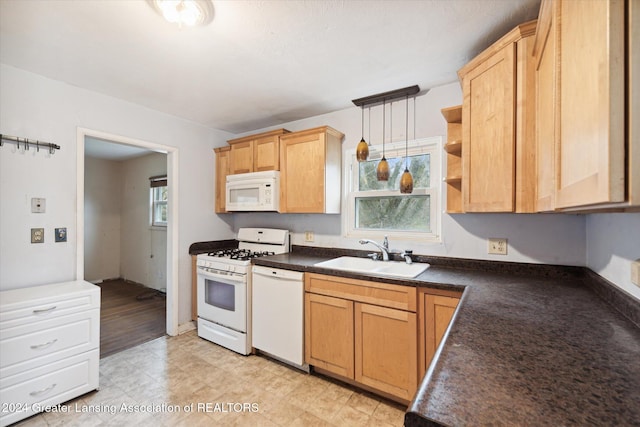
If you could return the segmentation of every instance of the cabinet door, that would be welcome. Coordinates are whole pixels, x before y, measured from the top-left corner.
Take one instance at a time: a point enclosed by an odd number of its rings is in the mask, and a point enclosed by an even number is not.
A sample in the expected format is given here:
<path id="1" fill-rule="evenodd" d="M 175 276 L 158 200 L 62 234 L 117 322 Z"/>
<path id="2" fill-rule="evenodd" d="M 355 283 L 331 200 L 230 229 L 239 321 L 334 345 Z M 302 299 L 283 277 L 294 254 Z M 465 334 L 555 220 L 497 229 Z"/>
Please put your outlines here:
<path id="1" fill-rule="evenodd" d="M 625 54 L 624 50 L 625 22 L 623 0 L 602 1 L 598 0 L 569 1 L 559 0 L 556 23 L 558 27 L 559 107 L 556 118 L 560 123 L 556 163 L 555 204 L 557 208 L 575 207 L 602 203 L 625 201 L 625 92 Z"/>
<path id="2" fill-rule="evenodd" d="M 462 149 L 463 165 L 463 186 L 464 208 L 465 212 L 510 212 L 514 211 L 515 176 L 515 45 L 511 44 L 506 46 L 469 72 L 463 79 L 463 145 Z"/>
<path id="3" fill-rule="evenodd" d="M 305 362 L 342 376 L 350 378 L 354 378 L 354 328 L 353 311 L 354 303 L 347 300 L 308 293 L 305 293 Z"/>
<path id="4" fill-rule="evenodd" d="M 226 177 L 229 173 L 229 157 L 230 149 L 226 147 L 224 148 L 215 150 L 216 160 L 215 185 L 215 213 L 226 213 Z"/>
<path id="5" fill-rule="evenodd" d="M 253 172 L 254 157 L 253 159 L 254 151 L 253 146 L 253 141 L 245 141 L 247 142 L 235 143 L 231 146 L 230 156 L 229 173 L 232 174 L 236 174 Z"/>
<path id="6" fill-rule="evenodd" d="M 416 313 L 365 304 L 355 303 L 355 380 L 361 383 L 409 401 L 415 393 L 417 386 L 417 334 Z"/>
<path id="7" fill-rule="evenodd" d="M 536 164 L 537 188 L 536 211 L 552 211 L 554 207 L 555 144 L 556 136 L 555 106 L 556 102 L 556 38 L 554 10 L 555 4 L 553 0 L 544 0 L 541 7 L 538 30 L 535 47 L 536 73 Z"/>
<path id="8" fill-rule="evenodd" d="M 420 296 L 420 331 L 419 331 L 421 343 L 419 368 L 421 378 L 425 374 L 431 362 L 457 307 L 460 298 L 422 293 Z"/>
<path id="9" fill-rule="evenodd" d="M 323 131 L 315 133 L 307 133 L 290 137 L 281 138 L 280 142 L 281 158 L 281 183 L 280 204 L 281 212 L 296 213 L 323 213 L 325 206 L 325 169 L 326 135 Z M 340 192 L 339 187 L 334 190 Z"/>
<path id="10" fill-rule="evenodd" d="M 255 140 L 253 145 L 254 155 L 254 171 L 259 172 L 257 171 L 279 170 L 279 136 L 271 136 L 258 139 Z"/>

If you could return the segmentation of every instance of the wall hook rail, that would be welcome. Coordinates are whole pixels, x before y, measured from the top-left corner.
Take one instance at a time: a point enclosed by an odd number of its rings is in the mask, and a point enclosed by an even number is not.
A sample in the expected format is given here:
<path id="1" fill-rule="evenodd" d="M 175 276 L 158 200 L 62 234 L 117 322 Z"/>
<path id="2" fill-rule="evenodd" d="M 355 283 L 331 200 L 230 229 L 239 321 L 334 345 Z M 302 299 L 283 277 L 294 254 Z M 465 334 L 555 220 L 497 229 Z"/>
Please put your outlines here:
<path id="1" fill-rule="evenodd" d="M 51 143 L 41 141 L 37 140 L 31 140 L 27 138 L 23 138 L 1 134 L 0 135 L 0 147 L 4 146 L 4 142 L 16 144 L 18 149 L 20 149 L 20 144 L 22 143 L 25 150 L 29 150 L 31 145 L 36 144 L 37 153 L 41 149 L 39 148 L 44 147 L 48 148 L 50 154 L 52 154 L 57 150 L 61 148 L 59 145 Z"/>

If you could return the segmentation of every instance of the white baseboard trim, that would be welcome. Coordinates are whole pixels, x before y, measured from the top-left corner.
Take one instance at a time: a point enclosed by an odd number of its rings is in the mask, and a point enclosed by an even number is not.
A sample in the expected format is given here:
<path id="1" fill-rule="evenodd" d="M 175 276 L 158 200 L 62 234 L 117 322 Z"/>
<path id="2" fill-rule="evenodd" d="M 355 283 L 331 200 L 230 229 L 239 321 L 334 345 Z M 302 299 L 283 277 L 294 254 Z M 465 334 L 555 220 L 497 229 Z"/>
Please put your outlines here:
<path id="1" fill-rule="evenodd" d="M 182 324 L 179 325 L 178 330 L 178 335 L 197 329 L 196 324 L 194 321 L 189 321 L 189 322 Z"/>

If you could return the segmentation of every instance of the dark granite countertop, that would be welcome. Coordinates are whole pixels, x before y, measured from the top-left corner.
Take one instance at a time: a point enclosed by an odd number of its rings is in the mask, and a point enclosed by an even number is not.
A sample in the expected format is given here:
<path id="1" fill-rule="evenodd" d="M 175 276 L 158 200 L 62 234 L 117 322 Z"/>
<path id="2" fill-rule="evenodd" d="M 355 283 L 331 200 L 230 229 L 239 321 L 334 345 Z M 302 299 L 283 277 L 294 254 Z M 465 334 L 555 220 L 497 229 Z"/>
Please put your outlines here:
<path id="1" fill-rule="evenodd" d="M 405 426 L 567 425 L 640 426 L 640 328 L 629 319 L 638 320 L 637 300 L 618 299 L 615 305 L 630 310 L 625 317 L 598 295 L 620 298 L 620 291 L 588 270 L 578 267 L 539 266 L 524 264 L 471 261 L 466 264 L 429 259 L 433 266 L 413 280 L 396 280 L 317 268 L 313 264 L 347 253 L 335 252 L 295 252 L 257 259 L 252 263 L 264 266 L 366 279 L 412 286 L 465 289 L 448 333 L 405 415 Z"/>

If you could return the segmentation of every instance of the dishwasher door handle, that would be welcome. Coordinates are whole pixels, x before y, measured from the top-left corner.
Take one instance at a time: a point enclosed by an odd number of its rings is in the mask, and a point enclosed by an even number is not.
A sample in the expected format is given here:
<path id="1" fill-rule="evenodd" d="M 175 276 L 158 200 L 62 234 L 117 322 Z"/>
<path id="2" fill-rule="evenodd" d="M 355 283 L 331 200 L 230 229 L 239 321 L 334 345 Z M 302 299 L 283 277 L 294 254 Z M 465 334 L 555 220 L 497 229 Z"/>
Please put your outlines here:
<path id="1" fill-rule="evenodd" d="M 294 271 L 277 269 L 264 268 L 258 267 L 254 267 L 253 274 L 259 276 L 267 278 L 276 278 L 279 280 L 295 281 L 302 282 L 303 280 L 303 273 Z"/>

